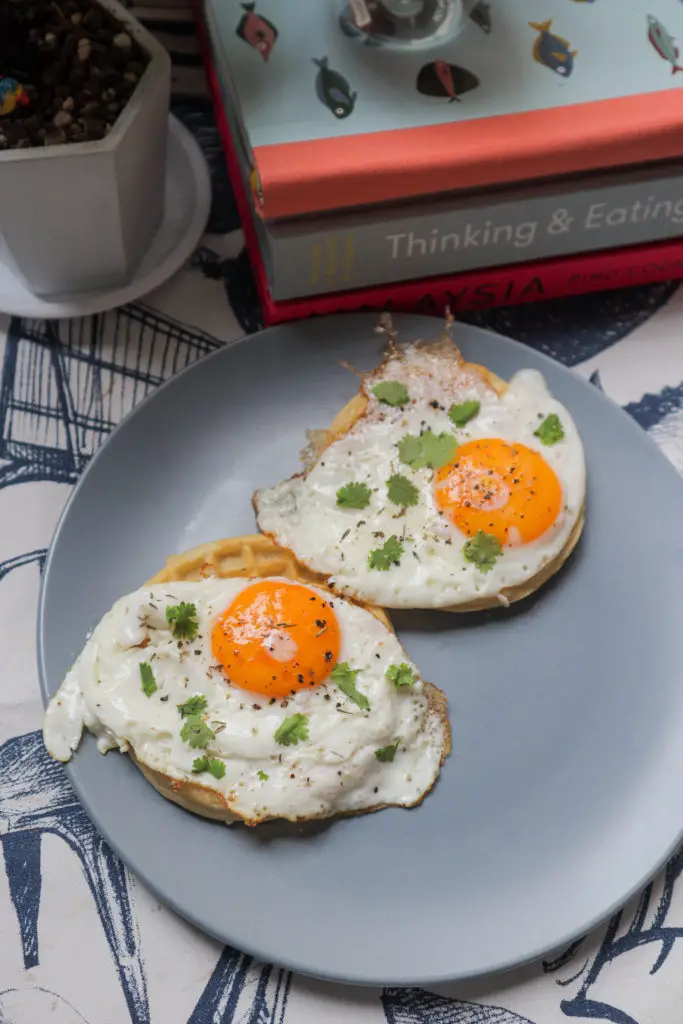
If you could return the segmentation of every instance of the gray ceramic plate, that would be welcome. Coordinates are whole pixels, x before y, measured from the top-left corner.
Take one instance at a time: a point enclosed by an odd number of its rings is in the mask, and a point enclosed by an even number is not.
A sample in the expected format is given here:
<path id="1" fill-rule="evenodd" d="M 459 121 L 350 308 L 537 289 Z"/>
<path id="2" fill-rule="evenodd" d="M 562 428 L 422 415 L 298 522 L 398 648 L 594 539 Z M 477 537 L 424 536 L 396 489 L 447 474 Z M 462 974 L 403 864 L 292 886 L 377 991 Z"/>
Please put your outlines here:
<path id="1" fill-rule="evenodd" d="M 456 334 L 465 354 L 505 377 L 527 365 L 544 372 L 556 396 L 570 408 L 584 437 L 589 475 L 587 526 L 579 549 L 554 582 L 522 607 L 475 617 L 420 613 L 395 616 L 400 637 L 424 674 L 448 692 L 455 747 L 433 794 L 417 810 L 393 810 L 338 822 L 302 837 L 284 828 L 230 830 L 184 812 L 159 797 L 125 756 L 100 757 L 88 736 L 68 772 L 91 819 L 135 873 L 164 901 L 202 929 L 268 961 L 324 977 L 361 983 L 424 984 L 482 974 L 535 958 L 592 927 L 650 878 L 681 838 L 683 822 L 683 594 L 683 482 L 645 434 L 598 390 L 550 360 L 516 343 L 464 326 Z M 163 386 L 127 418 L 86 469 L 62 518 L 47 562 L 39 618 L 39 659 L 45 696 L 52 695 L 90 628 L 120 595 L 135 588 L 164 564 L 165 556 L 210 538 L 253 531 L 252 490 L 296 471 L 306 428 L 326 425 L 357 386 L 339 360 L 370 369 L 381 348 L 370 315 L 323 319 L 272 329 L 218 351 Z M 402 339 L 435 335 L 441 325 L 431 318 L 397 317 Z"/>

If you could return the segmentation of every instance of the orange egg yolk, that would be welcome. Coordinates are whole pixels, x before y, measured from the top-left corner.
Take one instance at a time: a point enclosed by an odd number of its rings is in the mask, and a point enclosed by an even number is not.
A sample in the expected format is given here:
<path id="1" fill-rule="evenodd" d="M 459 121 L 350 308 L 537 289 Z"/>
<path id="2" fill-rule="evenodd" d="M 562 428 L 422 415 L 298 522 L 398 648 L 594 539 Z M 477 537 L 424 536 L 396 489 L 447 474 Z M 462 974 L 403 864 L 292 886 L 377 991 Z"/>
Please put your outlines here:
<path id="1" fill-rule="evenodd" d="M 299 691 L 315 687 L 327 678 L 338 660 L 340 645 L 339 624 L 328 599 L 307 587 L 296 583 L 265 580 L 246 587 L 219 617 L 212 630 L 212 649 L 214 656 L 236 686 L 268 698 L 285 698 Z"/>
<path id="2" fill-rule="evenodd" d="M 452 461 L 438 471 L 435 478 L 435 498 L 438 507 L 462 533 L 470 537 L 481 530 L 496 537 L 502 545 L 511 546 L 533 542 L 544 534 L 558 518 L 562 504 L 562 488 L 554 471 L 539 453 L 522 444 L 510 444 L 496 437 L 470 441 L 460 447 Z"/>

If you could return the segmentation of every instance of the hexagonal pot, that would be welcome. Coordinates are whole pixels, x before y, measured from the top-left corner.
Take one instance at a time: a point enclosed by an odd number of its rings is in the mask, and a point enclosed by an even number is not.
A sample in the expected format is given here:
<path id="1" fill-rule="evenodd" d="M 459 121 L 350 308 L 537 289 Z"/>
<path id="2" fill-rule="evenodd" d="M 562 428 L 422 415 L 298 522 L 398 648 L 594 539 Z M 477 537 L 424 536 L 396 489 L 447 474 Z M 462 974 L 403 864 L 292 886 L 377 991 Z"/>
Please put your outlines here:
<path id="1" fill-rule="evenodd" d="M 171 65 L 167 51 L 115 0 L 97 0 L 151 58 L 135 90 L 106 137 L 99 141 L 0 151 L 0 258 L 37 296 L 52 297 L 120 286 L 130 281 L 159 228 L 163 216 Z"/>

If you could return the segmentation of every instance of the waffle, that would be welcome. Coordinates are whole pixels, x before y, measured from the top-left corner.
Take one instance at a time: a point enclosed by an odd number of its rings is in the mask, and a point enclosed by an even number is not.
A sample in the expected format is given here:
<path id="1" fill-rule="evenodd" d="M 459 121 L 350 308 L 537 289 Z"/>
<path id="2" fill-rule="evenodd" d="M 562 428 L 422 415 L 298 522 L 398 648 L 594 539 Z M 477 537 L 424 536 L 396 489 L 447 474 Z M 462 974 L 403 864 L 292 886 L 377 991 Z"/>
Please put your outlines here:
<path id="1" fill-rule="evenodd" d="M 279 577 L 310 584 L 326 589 L 325 577 L 315 573 L 299 563 L 290 551 L 279 546 L 269 538 L 261 534 L 222 539 L 205 543 L 180 554 L 170 556 L 167 560 L 165 567 L 149 580 L 148 584 L 184 581 L 197 581 L 211 577 L 234 578 L 256 578 Z M 367 606 L 369 611 L 377 617 L 387 628 L 392 629 L 391 622 L 384 611 L 376 607 Z"/>
<path id="2" fill-rule="evenodd" d="M 325 588 L 323 578 L 301 566 L 289 551 L 278 546 L 267 537 L 259 534 L 222 539 L 200 545 L 181 554 L 169 556 L 166 566 L 149 580 L 147 585 L 180 581 L 197 581 L 212 577 L 235 578 L 254 578 L 281 577 Z M 227 807 L 219 793 L 192 780 L 180 781 L 150 768 L 136 757 L 135 752 L 131 749 L 129 755 L 146 779 L 161 795 L 190 812 L 231 825 L 242 820 Z M 442 760 L 442 765 L 451 750 L 451 738 L 445 695 L 430 683 L 424 683 L 430 708 L 443 722 L 445 739 Z M 375 607 L 367 607 L 368 611 L 375 615 L 388 629 L 393 629 L 385 611 Z M 380 810 L 383 804 L 356 813 L 364 813 Z"/>
<path id="3" fill-rule="evenodd" d="M 499 595 L 484 597 L 452 606 L 438 609 L 439 611 L 464 613 L 500 607 L 529 597 L 555 575 L 572 553 L 580 538 L 585 520 L 585 502 L 580 511 L 573 529 L 561 551 L 550 561 L 543 566 L 535 576 L 517 585 L 503 589 Z M 309 446 L 300 454 L 306 471 L 310 471 L 320 459 L 328 446 L 344 437 L 365 414 L 368 406 L 368 399 L 364 393 L 359 391 L 343 406 L 327 430 L 308 431 Z M 482 365 L 463 361 L 459 351 L 450 338 L 447 322 L 447 329 L 439 340 L 421 344 L 433 350 L 446 346 L 450 357 L 462 361 L 463 370 L 475 372 L 501 397 L 507 389 L 507 382 Z M 391 329 L 384 327 L 384 331 L 390 336 L 385 361 L 396 353 L 395 337 Z M 253 504 L 258 517 L 257 502 L 257 493 L 253 498 Z M 312 572 L 307 566 L 302 566 L 303 571 Z M 324 580 L 325 576 L 318 576 L 318 580 Z"/>

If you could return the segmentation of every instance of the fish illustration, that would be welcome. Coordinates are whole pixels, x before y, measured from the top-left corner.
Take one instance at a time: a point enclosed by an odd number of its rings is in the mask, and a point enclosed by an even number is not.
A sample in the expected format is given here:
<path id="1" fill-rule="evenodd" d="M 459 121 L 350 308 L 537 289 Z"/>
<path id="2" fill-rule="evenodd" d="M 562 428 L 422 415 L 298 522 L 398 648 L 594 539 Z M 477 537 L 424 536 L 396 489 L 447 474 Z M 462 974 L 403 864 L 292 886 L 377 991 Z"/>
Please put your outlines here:
<path id="1" fill-rule="evenodd" d="M 570 45 L 568 41 L 551 32 L 552 19 L 541 23 L 529 22 L 529 26 L 539 33 L 534 43 L 533 50 L 533 59 L 566 79 L 571 75 L 574 65 L 574 58 L 578 55 L 578 51 L 569 49 Z"/>
<path id="2" fill-rule="evenodd" d="M 17 106 L 27 106 L 30 102 L 29 98 L 22 85 L 13 78 L 3 77 L 0 80 L 0 116 L 9 114 L 13 112 Z"/>
<path id="3" fill-rule="evenodd" d="M 473 22 L 487 34 L 490 34 L 492 30 L 492 20 L 490 4 L 485 0 L 477 0 L 469 15 Z"/>
<path id="4" fill-rule="evenodd" d="M 647 19 L 648 29 L 648 38 L 653 47 L 662 58 L 670 63 L 672 68 L 672 74 L 683 70 L 683 67 L 677 64 L 679 57 L 679 49 L 674 40 L 667 30 L 659 20 L 652 15 L 648 15 Z"/>
<path id="5" fill-rule="evenodd" d="M 319 68 L 316 80 L 316 92 L 319 100 L 330 109 L 336 118 L 341 119 L 348 117 L 354 110 L 357 94 L 351 91 L 351 87 L 345 78 L 338 72 L 330 68 L 328 58 L 324 57 L 320 59 L 313 59 L 313 63 Z"/>
<path id="6" fill-rule="evenodd" d="M 236 34 L 260 53 L 263 60 L 267 62 L 272 52 L 278 37 L 278 30 L 272 22 L 255 12 L 255 2 L 246 2 L 241 4 L 245 12 L 236 29 Z"/>
<path id="7" fill-rule="evenodd" d="M 448 97 L 450 102 L 459 101 L 462 94 L 474 90 L 481 84 L 477 76 L 465 68 L 441 60 L 437 60 L 423 66 L 418 74 L 416 84 L 417 89 L 422 95 L 437 97 Z"/>

